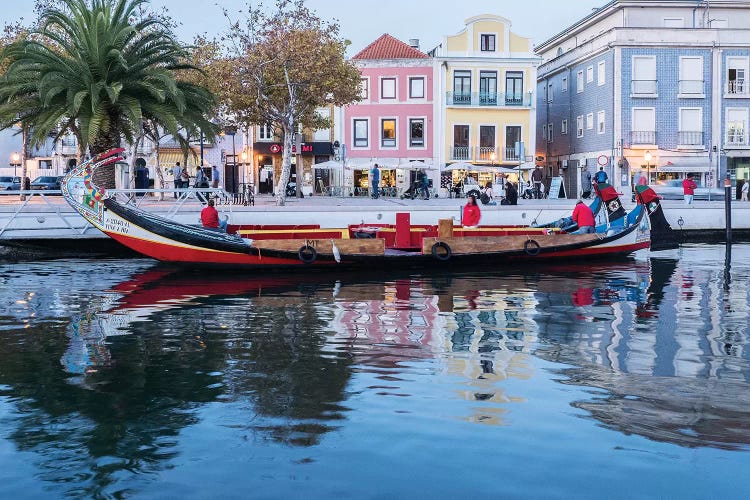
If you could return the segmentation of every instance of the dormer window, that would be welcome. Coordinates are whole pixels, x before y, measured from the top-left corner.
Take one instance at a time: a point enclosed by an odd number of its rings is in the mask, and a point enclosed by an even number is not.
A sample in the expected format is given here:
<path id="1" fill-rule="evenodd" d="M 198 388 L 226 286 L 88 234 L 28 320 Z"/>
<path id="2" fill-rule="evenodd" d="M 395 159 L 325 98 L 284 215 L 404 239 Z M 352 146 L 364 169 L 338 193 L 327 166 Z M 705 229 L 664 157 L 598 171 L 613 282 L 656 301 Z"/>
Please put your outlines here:
<path id="1" fill-rule="evenodd" d="M 496 52 L 496 34 L 480 34 L 480 47 L 482 52 Z"/>

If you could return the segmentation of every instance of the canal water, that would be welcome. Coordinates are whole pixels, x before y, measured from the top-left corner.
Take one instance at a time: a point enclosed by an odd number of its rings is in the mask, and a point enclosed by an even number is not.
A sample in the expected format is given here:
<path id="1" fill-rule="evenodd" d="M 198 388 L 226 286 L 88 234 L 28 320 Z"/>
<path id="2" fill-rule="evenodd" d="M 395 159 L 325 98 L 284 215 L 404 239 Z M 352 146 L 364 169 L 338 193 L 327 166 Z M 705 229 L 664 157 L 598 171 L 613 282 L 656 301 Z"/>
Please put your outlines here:
<path id="1" fill-rule="evenodd" d="M 615 264 L 534 266 L 476 273 L 245 276 L 175 271 L 146 260 L 70 260 L 0 265 L 0 498 L 119 497 L 164 498 L 464 498 L 474 494 L 494 498 L 747 498 L 750 461 L 750 245 L 737 245 L 728 261 L 724 246 L 689 246 Z"/>

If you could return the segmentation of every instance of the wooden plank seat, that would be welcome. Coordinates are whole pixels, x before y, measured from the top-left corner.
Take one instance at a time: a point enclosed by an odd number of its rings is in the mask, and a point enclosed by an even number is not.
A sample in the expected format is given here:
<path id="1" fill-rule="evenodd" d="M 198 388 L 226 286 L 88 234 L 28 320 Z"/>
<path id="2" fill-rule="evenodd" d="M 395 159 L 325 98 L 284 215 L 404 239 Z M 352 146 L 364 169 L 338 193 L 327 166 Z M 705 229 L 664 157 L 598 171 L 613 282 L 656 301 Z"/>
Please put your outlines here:
<path id="1" fill-rule="evenodd" d="M 521 235 L 513 236 L 485 236 L 438 238 L 425 238 L 422 242 L 422 254 L 430 254 L 435 243 L 442 242 L 449 246 L 453 255 L 490 253 L 497 252 L 508 252 L 525 249 L 526 242 L 530 240 L 536 241 L 541 249 L 563 244 L 567 245 L 577 243 L 599 240 L 599 236 L 595 234 L 565 235 L 564 242 L 558 235 L 552 234 Z"/>
<path id="2" fill-rule="evenodd" d="M 253 246 L 262 250 L 269 249 L 296 252 L 305 245 L 313 246 L 320 255 L 333 255 L 333 243 L 338 248 L 340 255 L 385 255 L 385 243 L 383 239 L 318 239 L 310 238 L 308 239 L 285 239 L 253 240 Z"/>

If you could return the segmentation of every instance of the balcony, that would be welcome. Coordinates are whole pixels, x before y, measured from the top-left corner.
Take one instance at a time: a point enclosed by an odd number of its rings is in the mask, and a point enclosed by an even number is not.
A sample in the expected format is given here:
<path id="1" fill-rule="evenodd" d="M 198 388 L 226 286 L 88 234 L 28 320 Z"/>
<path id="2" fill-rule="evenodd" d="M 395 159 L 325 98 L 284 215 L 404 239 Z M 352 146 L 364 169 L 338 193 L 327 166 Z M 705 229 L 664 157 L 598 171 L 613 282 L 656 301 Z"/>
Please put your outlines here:
<path id="1" fill-rule="evenodd" d="M 656 131 L 631 131 L 631 145 L 656 145 Z"/>
<path id="2" fill-rule="evenodd" d="M 504 150 L 503 160 L 506 161 L 511 161 L 513 162 L 520 161 L 520 158 L 516 151 L 515 147 L 505 147 Z"/>
<path id="3" fill-rule="evenodd" d="M 57 152 L 62 155 L 77 155 L 78 152 L 77 143 L 73 141 L 62 140 L 57 148 Z"/>
<path id="4" fill-rule="evenodd" d="M 729 80 L 727 88 L 727 94 L 731 96 L 746 96 L 748 92 L 748 89 L 745 83 L 744 79 L 739 79 L 735 80 Z"/>
<path id="5" fill-rule="evenodd" d="M 657 80 L 632 80 L 631 85 L 631 95 L 638 97 L 657 97 Z"/>
<path id="6" fill-rule="evenodd" d="M 499 107 L 531 107 L 531 96 L 527 95 L 480 92 L 470 93 L 446 92 L 446 105 L 450 106 Z"/>
<path id="7" fill-rule="evenodd" d="M 455 146 L 451 148 L 451 160 L 461 160 L 466 161 L 470 160 L 470 147 L 466 146 Z"/>
<path id="8" fill-rule="evenodd" d="M 748 139 L 744 130 L 745 129 L 735 129 L 727 132 L 726 146 L 731 147 L 746 147 L 748 144 Z"/>
<path id="9" fill-rule="evenodd" d="M 678 131 L 678 146 L 698 146 L 703 147 L 704 145 L 703 131 Z"/>
<path id="10" fill-rule="evenodd" d="M 682 98 L 701 98 L 705 96 L 705 84 L 703 80 L 679 80 L 679 96 Z"/>
<path id="11" fill-rule="evenodd" d="M 482 162 L 494 162 L 498 161 L 497 148 L 493 147 L 477 147 L 476 160 Z"/>

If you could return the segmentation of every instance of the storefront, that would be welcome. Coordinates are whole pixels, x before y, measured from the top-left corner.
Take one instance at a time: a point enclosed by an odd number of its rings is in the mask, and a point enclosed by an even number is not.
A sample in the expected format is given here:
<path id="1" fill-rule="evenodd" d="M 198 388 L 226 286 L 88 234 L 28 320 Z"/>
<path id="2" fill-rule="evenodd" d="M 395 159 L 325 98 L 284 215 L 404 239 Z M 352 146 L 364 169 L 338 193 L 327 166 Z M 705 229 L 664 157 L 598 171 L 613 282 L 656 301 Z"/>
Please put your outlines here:
<path id="1" fill-rule="evenodd" d="M 750 156 L 728 156 L 726 159 L 727 171 L 731 177 L 736 198 L 740 200 L 742 187 L 746 182 L 750 182 Z M 739 154 L 748 154 L 744 152 L 736 152 Z"/>
<path id="2" fill-rule="evenodd" d="M 257 193 L 262 194 L 273 194 L 276 190 L 276 185 L 281 175 L 283 152 L 283 144 L 271 142 L 254 142 L 253 147 L 255 158 L 254 167 L 256 171 L 254 177 L 258 180 Z M 329 142 L 302 142 L 299 155 L 293 146 L 290 182 L 296 182 L 297 176 L 297 159 L 301 157 L 302 186 L 304 191 L 312 193 L 316 178 L 311 165 L 329 160 L 333 154 L 333 145 Z"/>

